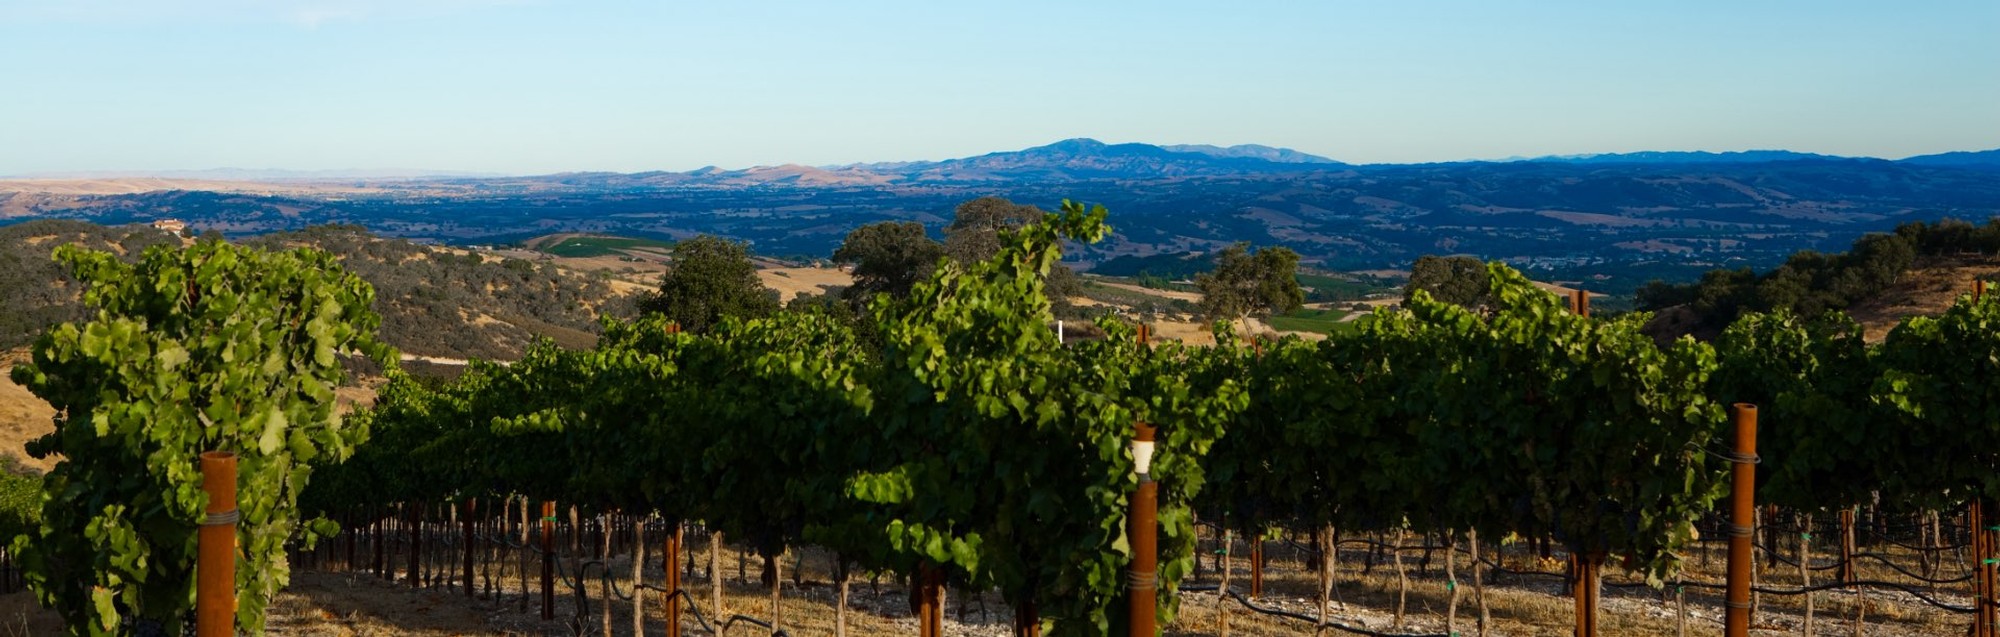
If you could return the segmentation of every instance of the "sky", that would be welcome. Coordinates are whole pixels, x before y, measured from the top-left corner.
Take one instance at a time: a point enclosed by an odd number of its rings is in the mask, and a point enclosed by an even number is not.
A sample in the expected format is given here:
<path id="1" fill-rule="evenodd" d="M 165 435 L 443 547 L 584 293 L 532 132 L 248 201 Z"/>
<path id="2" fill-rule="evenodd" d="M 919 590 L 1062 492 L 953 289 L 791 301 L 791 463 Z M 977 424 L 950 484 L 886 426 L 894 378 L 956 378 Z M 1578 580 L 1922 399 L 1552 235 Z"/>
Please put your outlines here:
<path id="1" fill-rule="evenodd" d="M 0 0 L 0 175 L 239 168 L 300 170 L 415 169 L 527 174 L 946 159 L 1088 136 L 1109 142 L 1267 144 L 1361 164 L 1629 151 L 1782 149 L 1887 158 L 2000 147 L 2000 6 L 1995 0 L 1875 1 L 1433 1 L 871 2 L 519 0 Z"/>

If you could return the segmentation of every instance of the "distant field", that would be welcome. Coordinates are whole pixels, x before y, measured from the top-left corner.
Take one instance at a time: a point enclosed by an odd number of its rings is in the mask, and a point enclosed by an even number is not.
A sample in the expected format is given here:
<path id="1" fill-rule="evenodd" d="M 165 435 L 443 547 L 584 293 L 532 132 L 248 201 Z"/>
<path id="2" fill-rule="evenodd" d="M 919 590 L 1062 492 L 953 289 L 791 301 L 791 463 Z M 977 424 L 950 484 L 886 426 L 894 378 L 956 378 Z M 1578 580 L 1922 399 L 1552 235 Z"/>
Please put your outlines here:
<path id="1" fill-rule="evenodd" d="M 1309 332 L 1323 334 L 1339 331 L 1352 330 L 1358 326 L 1358 321 L 1341 321 L 1352 312 L 1338 309 L 1307 309 L 1303 308 L 1286 314 L 1267 318 L 1265 322 L 1275 330 L 1284 331 Z"/>
<path id="2" fill-rule="evenodd" d="M 595 236 L 571 236 L 553 244 L 540 247 L 540 251 L 561 257 L 582 258 L 617 255 L 620 250 L 639 248 L 671 248 L 673 243 L 665 241 L 638 238 Z"/>
<path id="3" fill-rule="evenodd" d="M 1317 302 L 1362 300 L 1378 294 L 1393 291 L 1395 287 L 1391 283 L 1377 277 L 1363 276 L 1359 280 L 1322 274 L 1300 273 L 1296 277 L 1301 285 L 1312 290 L 1308 294 L 1308 300 Z"/>

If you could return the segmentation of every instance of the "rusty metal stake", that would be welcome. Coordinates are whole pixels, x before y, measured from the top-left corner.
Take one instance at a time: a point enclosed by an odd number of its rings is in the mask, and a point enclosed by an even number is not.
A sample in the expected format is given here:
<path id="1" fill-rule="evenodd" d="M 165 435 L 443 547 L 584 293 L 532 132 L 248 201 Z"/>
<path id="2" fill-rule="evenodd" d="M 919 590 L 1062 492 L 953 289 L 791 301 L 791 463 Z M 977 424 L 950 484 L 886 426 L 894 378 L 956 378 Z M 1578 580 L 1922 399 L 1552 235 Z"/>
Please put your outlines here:
<path id="1" fill-rule="evenodd" d="M 1735 403 L 1732 410 L 1735 432 L 1735 447 L 1732 456 L 1732 506 L 1727 573 L 1725 637 L 1747 637 L 1751 619 L 1750 576 L 1754 558 L 1751 551 L 1755 512 L 1754 493 L 1755 465 L 1758 460 L 1756 450 L 1757 406 L 1747 403 Z"/>
<path id="2" fill-rule="evenodd" d="M 198 637 L 232 637 L 235 633 L 235 560 L 236 526 L 241 514 L 237 508 L 238 457 L 231 452 L 213 451 L 201 454 L 200 463 L 203 479 L 203 489 L 209 499 L 198 533 L 196 622 Z"/>
<path id="3" fill-rule="evenodd" d="M 1156 427 L 1139 421 L 1135 424 L 1132 453 L 1138 478 L 1137 490 L 1132 497 L 1128 525 L 1128 540 L 1133 556 L 1127 580 L 1130 618 L 1130 635 L 1134 637 L 1152 637 L 1157 634 L 1156 618 L 1157 524 L 1157 484 L 1149 472 L 1154 450 Z"/>
<path id="4" fill-rule="evenodd" d="M 553 583 L 555 562 L 554 535 L 554 524 L 556 519 L 557 503 L 551 500 L 542 502 L 541 541 L 543 556 L 541 574 L 541 591 L 542 595 L 541 620 L 554 620 L 554 587 Z"/>

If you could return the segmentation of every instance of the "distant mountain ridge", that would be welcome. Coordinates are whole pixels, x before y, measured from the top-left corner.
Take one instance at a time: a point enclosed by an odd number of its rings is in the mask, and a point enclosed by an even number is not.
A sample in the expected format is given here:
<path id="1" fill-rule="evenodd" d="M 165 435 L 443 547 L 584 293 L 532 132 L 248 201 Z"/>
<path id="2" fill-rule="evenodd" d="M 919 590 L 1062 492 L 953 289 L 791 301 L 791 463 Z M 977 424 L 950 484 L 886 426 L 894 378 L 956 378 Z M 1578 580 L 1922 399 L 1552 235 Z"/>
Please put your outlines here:
<path id="1" fill-rule="evenodd" d="M 882 162 L 812 167 L 787 164 L 730 170 L 710 166 L 683 173 L 670 172 L 565 174 L 560 177 L 600 176 L 621 185 L 730 186 L 762 185 L 812 187 L 950 184 L 1058 183 L 1107 180 L 1111 181 L 1240 178 L 1390 170 L 1443 164 L 1380 164 L 1356 165 L 1292 149 L 1252 144 L 1229 146 L 1185 144 L 1108 143 L 1089 138 L 1074 138 L 1034 147 L 945 160 Z M 1597 166 L 1629 165 L 1696 166 L 1753 165 L 1786 162 L 1873 162 L 1961 168 L 2000 168 L 2000 149 L 1910 157 L 1902 160 L 1842 156 L 1786 150 L 1706 151 L 1652 151 L 1510 158 L 1501 160 L 1448 162 L 1461 165 L 1539 163 Z"/>
<path id="2" fill-rule="evenodd" d="M 1021 180 L 1064 181 L 1099 179 L 1142 179 L 1282 173 L 1343 167 L 1338 161 L 1293 150 L 1257 145 L 1241 145 L 1224 148 L 1210 145 L 1163 146 L 1140 143 L 1110 144 L 1090 138 L 1072 138 L 1041 146 L 938 161 L 892 162 L 828 167 L 834 171 L 855 171 L 889 175 L 905 182 L 988 182 Z"/>
<path id="3" fill-rule="evenodd" d="M 1960 151 L 1910 157 L 1899 161 L 1905 163 L 1932 166 L 1990 168 L 2000 169 L 2000 148 L 1982 151 Z"/>
<path id="4" fill-rule="evenodd" d="M 731 169 L 708 166 L 686 172 L 650 171 L 633 173 L 577 172 L 517 177 L 475 172 L 409 169 L 300 171 L 227 168 L 172 171 L 98 171 L 4 177 L 0 179 L 90 179 L 140 176 L 171 179 L 283 182 L 386 181 L 425 181 L 466 184 L 512 183 L 527 188 L 623 188 L 771 186 L 822 187 L 940 184 L 1062 183 L 1084 181 L 1276 176 L 1357 170 L 1374 171 L 1417 166 L 1540 163 L 1583 165 L 1739 165 L 1808 161 L 1831 162 L 1880 162 L 1927 166 L 2000 170 L 2000 149 L 1922 155 L 1896 160 L 1831 155 L 1787 150 L 1703 151 L 1648 151 L 1545 156 L 1414 164 L 1353 164 L 1288 148 L 1251 144 L 1240 145 L 1109 143 L 1089 138 L 1073 138 L 1031 148 L 934 161 L 901 161 L 822 166 L 788 164 Z"/>
<path id="5" fill-rule="evenodd" d="M 1903 222 L 1954 217 L 1981 223 L 2000 216 L 2000 173 L 1973 163 L 2000 153 L 1978 153 L 1912 161 L 1813 159 L 1717 162 L 1712 155 L 1641 155 L 1647 161 L 1534 161 L 1388 165 L 1284 162 L 1079 139 L 1014 151 L 941 161 L 821 167 L 785 165 L 732 170 L 711 167 L 687 172 L 577 173 L 524 177 L 370 182 L 349 190 L 226 191 L 164 180 L 149 192 L 55 192 L 46 184 L 0 181 L 0 225 L 40 218 L 71 218 L 112 225 L 170 218 L 237 236 L 329 223 L 360 223 L 384 235 L 491 246 L 562 231 L 668 238 L 712 234 L 750 242 L 759 254 L 819 258 L 832 252 L 853 228 L 880 221 L 916 221 L 934 232 L 948 223 L 955 205 L 990 194 L 1050 209 L 1065 199 L 1103 204 L 1117 214 L 1113 237 L 1069 253 L 1080 265 L 1212 251 L 1240 241 L 1292 248 L 1308 263 L 1328 269 L 1396 268 L 1425 253 L 1461 253 L 1501 259 L 1564 276 L 1614 276 L 1617 282 L 1594 278 L 1596 289 L 1627 292 L 1649 278 L 1693 277 L 1716 267 L 1769 266 L 1797 250 L 1843 248 L 1862 233 L 1888 230 Z"/>
<path id="6" fill-rule="evenodd" d="M 1645 151 L 1625 153 L 1607 153 L 1535 157 L 1523 161 L 1580 163 L 1585 164 L 1627 164 L 1650 163 L 1679 164 L 1750 163 L 1763 163 L 1781 161 L 1820 160 L 1844 160 L 1853 161 L 1874 159 L 1839 156 L 1783 150 L 1747 150 L 1722 152 L 1696 151 Z"/>
<path id="7" fill-rule="evenodd" d="M 1340 164 L 1344 163 L 1329 158 L 1310 154 L 1288 148 L 1278 148 L 1255 144 L 1243 144 L 1226 147 L 1202 144 L 1194 145 L 1183 144 L 1161 146 L 1161 148 L 1176 152 L 1189 152 L 1224 158 L 1253 158 L 1277 163 Z"/>

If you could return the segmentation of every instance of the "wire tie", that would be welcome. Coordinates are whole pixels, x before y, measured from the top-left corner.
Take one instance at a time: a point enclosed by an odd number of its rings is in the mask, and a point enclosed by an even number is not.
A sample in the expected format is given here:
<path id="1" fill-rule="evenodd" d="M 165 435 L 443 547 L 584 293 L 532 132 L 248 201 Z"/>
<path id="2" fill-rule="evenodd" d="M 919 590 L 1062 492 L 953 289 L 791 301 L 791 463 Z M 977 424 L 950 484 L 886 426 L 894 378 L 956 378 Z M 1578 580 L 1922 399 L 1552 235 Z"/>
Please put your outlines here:
<path id="1" fill-rule="evenodd" d="M 542 521 L 549 522 L 557 522 L 559 519 L 555 516 L 542 517 Z"/>
<path id="2" fill-rule="evenodd" d="M 1801 533 L 1802 539 L 1807 540 L 1812 540 L 1812 534 L 1808 532 L 1809 533 Z"/>

